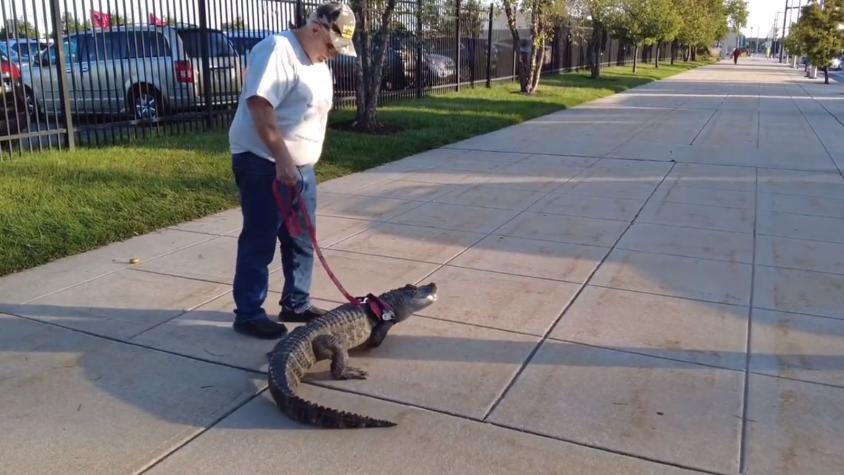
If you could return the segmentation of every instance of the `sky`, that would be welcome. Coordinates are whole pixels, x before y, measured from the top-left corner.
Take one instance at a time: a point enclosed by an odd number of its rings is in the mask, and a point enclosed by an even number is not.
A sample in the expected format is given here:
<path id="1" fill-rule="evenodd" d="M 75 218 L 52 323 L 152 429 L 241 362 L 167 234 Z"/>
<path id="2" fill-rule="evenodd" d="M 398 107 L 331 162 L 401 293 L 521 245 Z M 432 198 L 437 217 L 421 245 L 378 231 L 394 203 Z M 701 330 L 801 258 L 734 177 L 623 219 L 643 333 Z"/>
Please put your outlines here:
<path id="1" fill-rule="evenodd" d="M 765 37 L 770 35 L 772 30 L 775 18 L 777 18 L 778 31 L 782 29 L 782 13 L 777 17 L 777 12 L 782 12 L 786 4 L 786 0 L 748 0 L 748 8 L 749 14 L 747 26 L 742 30 L 743 34 L 752 37 Z M 808 3 L 808 0 L 789 0 L 789 6 L 796 6 L 801 3 L 804 5 Z M 789 10 L 792 19 L 796 20 L 797 10 Z"/>

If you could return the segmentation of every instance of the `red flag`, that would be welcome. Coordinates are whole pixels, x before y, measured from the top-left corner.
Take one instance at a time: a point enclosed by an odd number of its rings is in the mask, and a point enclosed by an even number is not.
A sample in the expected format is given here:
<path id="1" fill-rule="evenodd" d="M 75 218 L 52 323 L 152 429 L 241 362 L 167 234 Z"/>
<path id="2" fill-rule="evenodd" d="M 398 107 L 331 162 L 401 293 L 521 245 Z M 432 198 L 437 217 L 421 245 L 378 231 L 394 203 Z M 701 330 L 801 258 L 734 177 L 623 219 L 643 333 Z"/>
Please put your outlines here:
<path id="1" fill-rule="evenodd" d="M 111 18 L 110 14 L 107 14 L 90 9 L 91 21 L 93 28 L 109 28 L 111 25 Z"/>
<path id="2" fill-rule="evenodd" d="M 162 26 L 162 27 L 167 25 L 166 21 L 163 20 L 156 17 L 154 14 L 150 13 L 149 16 L 149 23 L 156 26 Z"/>

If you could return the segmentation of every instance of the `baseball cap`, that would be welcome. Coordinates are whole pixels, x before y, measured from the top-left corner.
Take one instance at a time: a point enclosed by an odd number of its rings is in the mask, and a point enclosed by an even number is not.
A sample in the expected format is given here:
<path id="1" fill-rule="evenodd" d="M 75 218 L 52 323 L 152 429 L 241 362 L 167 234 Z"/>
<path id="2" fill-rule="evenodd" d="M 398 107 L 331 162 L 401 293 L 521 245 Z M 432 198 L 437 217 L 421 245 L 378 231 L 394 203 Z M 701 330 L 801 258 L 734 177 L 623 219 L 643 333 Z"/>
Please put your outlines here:
<path id="1" fill-rule="evenodd" d="M 332 44 L 337 51 L 342 55 L 356 57 L 356 51 L 352 39 L 354 34 L 356 22 L 354 13 L 348 5 L 333 2 L 323 4 L 316 8 L 311 14 L 308 21 L 326 26 L 328 29 Z"/>

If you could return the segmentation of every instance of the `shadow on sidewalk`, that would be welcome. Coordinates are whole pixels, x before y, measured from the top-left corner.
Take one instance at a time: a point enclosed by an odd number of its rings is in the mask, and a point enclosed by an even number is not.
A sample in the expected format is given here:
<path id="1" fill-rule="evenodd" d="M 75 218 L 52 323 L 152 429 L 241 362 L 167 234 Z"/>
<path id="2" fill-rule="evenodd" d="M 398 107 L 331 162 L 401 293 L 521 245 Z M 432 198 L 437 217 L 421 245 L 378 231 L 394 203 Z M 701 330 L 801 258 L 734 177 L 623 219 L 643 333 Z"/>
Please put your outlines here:
<path id="1" fill-rule="evenodd" d="M 265 376 L 241 374 L 231 367 L 264 372 L 264 365 L 258 366 L 275 342 L 250 339 L 236 334 L 230 328 L 231 313 L 199 309 L 179 317 L 181 330 L 174 334 L 181 342 L 165 338 L 160 341 L 135 341 L 130 345 L 19 318 L 0 315 L 0 361 L 7 370 L 1 379 L 6 392 L 33 385 L 47 391 L 62 391 L 62 385 L 68 384 L 68 404 L 75 406 L 74 394 L 85 384 L 73 379 L 76 372 L 103 395 L 164 421 L 198 427 L 205 416 L 192 408 L 204 406 L 188 400 L 174 400 L 175 395 L 197 397 L 206 392 L 214 400 L 227 400 L 252 384 L 264 385 Z M 415 363 L 429 371 L 436 367 L 448 372 L 452 366 L 440 363 L 464 363 L 521 365 L 536 345 L 535 341 L 402 334 L 400 326 L 394 329 L 383 346 L 373 350 L 351 352 L 351 361 L 369 360 L 370 372 L 377 378 L 379 360 L 407 360 L 409 372 Z M 692 361 L 711 359 L 715 354 L 734 367 L 744 363 L 745 353 L 732 351 L 706 351 L 682 348 L 680 342 L 665 342 L 659 346 L 601 345 L 602 350 L 656 356 L 647 358 L 641 356 L 598 358 L 593 347 L 549 338 L 530 364 L 594 368 L 597 372 L 603 367 L 660 370 L 711 371 L 712 367 L 688 363 Z M 753 372 L 777 374 L 781 367 L 796 366 L 824 371 L 844 370 L 844 355 L 778 352 L 774 354 L 754 352 Z M 87 309 L 40 305 L 21 305 L 15 310 L 22 314 L 37 315 L 57 325 L 74 325 Z M 812 334 L 819 332 L 810 317 L 793 319 L 788 329 L 777 327 L 775 331 Z M 250 425 L 239 429 L 276 428 L 283 416 L 273 411 L 261 424 L 250 418 Z M 142 309 L 100 309 L 96 311 L 119 320 L 126 311 L 136 316 Z M 327 371 L 318 369 L 307 376 L 305 380 L 318 384 L 331 379 Z M 746 309 L 737 306 L 729 318 L 746 319 Z M 412 376 L 396 384 L 417 384 Z M 216 345 L 217 353 L 204 351 L 209 344 Z M 38 401 L 32 401 L 27 407 L 38 411 Z M 140 313 L 155 316 L 157 311 L 151 308 Z M 168 352 L 153 351 L 138 344 Z M 305 427 L 291 424 L 289 428 L 300 429 Z M 88 331 L 97 333 L 95 326 Z"/>

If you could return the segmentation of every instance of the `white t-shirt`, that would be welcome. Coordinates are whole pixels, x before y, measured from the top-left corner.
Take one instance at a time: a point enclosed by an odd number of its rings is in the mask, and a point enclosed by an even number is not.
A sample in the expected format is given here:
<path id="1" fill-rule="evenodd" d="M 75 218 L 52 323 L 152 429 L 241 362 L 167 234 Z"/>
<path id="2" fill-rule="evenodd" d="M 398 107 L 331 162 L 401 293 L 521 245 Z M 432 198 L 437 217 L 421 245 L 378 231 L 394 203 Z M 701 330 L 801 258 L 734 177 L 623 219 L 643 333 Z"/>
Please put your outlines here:
<path id="1" fill-rule="evenodd" d="M 248 58 L 246 72 L 239 104 L 229 131 L 230 148 L 232 153 L 251 152 L 275 163 L 273 155 L 257 134 L 252 116 L 245 101 L 249 98 L 256 95 L 264 98 L 273 106 L 276 118 L 284 140 L 296 166 L 313 165 L 318 161 L 322 151 L 328 115 L 333 103 L 333 83 L 330 71 L 326 63 L 312 63 L 292 31 L 287 31 L 280 34 L 268 36 L 255 45 Z"/>

